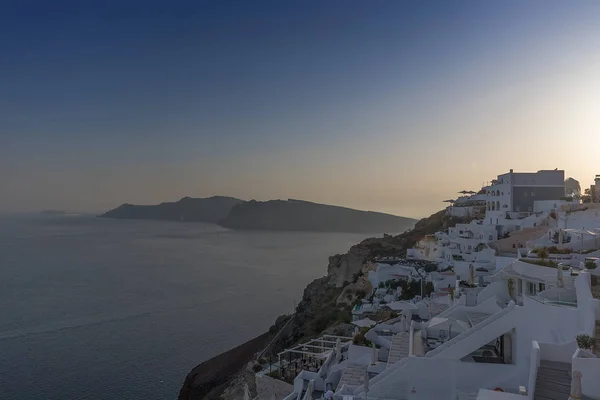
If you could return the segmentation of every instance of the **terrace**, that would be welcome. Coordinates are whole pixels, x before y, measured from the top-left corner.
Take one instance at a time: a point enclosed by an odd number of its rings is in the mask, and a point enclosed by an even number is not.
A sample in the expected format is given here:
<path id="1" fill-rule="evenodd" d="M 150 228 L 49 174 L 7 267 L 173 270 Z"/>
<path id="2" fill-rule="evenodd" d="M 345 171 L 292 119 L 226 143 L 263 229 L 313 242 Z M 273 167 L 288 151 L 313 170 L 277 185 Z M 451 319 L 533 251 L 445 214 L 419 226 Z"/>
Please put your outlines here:
<path id="1" fill-rule="evenodd" d="M 349 337 L 330 335 L 323 335 L 323 336 L 295 346 L 278 353 L 278 362 L 270 375 L 275 378 L 292 383 L 301 371 L 306 371 L 310 373 L 314 373 L 325 372 L 321 370 L 325 364 L 331 364 L 333 360 L 332 356 L 335 354 L 338 362 L 344 361 L 347 357 L 347 350 L 353 339 Z M 336 354 L 336 346 L 338 346 L 339 354 Z"/>

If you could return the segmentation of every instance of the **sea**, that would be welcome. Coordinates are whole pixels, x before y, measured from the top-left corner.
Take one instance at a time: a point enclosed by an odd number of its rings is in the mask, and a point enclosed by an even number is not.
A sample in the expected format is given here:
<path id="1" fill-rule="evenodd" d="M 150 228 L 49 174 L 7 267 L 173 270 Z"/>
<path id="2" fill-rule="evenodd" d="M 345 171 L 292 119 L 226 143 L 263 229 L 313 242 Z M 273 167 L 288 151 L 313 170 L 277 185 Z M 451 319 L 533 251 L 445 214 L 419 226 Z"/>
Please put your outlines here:
<path id="1" fill-rule="evenodd" d="M 279 315 L 292 312 L 306 285 L 327 272 L 328 256 L 343 252 L 369 235 L 336 233 L 232 231 L 210 224 L 162 221 L 120 220 L 72 215 L 0 216 L 0 399 L 68 400 L 175 399 L 187 373 L 197 364 L 265 332 Z"/>

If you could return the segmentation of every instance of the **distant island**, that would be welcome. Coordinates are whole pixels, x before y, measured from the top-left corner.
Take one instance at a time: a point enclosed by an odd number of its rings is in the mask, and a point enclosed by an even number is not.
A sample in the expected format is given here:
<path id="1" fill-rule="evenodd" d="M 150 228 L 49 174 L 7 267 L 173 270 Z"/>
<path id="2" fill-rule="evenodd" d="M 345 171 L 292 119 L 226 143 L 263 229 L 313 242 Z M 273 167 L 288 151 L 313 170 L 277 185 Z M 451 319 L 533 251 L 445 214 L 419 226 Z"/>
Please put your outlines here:
<path id="1" fill-rule="evenodd" d="M 218 196 L 214 196 L 209 198 L 194 198 L 186 197 L 176 202 L 166 202 L 156 205 L 140 205 L 124 204 L 116 208 L 105 213 L 100 217 L 124 219 L 142 219 L 169 220 L 190 221 L 212 223 L 218 223 L 226 217 L 235 205 L 243 203 L 243 200 L 230 197 Z"/>
<path id="2" fill-rule="evenodd" d="M 376 212 L 355 210 L 348 208 L 290 199 L 286 201 L 282 200 L 273 200 L 264 202 L 252 201 L 241 203 L 232 208 L 228 216 L 220 222 L 222 226 L 233 229 L 270 230 L 293 230 L 331 232 L 373 233 L 386 232 L 400 233 L 412 228 L 417 220 Z"/>
<path id="3" fill-rule="evenodd" d="M 169 220 L 215 223 L 227 228 L 239 230 L 276 230 L 363 233 L 400 233 L 412 228 L 416 222 L 414 219 L 376 212 L 355 210 L 343 207 L 321 204 L 298 200 L 245 201 L 231 197 L 216 196 L 208 198 L 184 198 L 176 202 L 162 203 L 158 205 L 140 205 L 124 204 L 99 216 L 107 218 Z"/>

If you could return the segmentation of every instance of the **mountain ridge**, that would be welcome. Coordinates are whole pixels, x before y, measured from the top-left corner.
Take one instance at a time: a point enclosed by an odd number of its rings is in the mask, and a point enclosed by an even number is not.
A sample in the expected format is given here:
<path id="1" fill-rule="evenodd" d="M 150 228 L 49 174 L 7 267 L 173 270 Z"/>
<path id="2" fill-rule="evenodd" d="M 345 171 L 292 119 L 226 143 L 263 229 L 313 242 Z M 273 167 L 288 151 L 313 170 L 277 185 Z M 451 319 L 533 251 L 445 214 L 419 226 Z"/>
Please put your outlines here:
<path id="1" fill-rule="evenodd" d="M 219 224 L 225 228 L 244 230 L 285 230 L 331 232 L 372 233 L 399 233 L 412 228 L 417 221 L 413 219 L 394 215 L 371 211 L 358 210 L 345 207 L 316 203 L 302 200 L 289 199 L 287 200 L 272 200 L 261 202 L 255 200 L 238 204 L 232 208 L 231 212 Z"/>
<path id="2" fill-rule="evenodd" d="M 411 228 L 418 221 L 414 219 L 373 211 L 358 210 L 346 207 L 323 204 L 297 199 L 258 201 L 254 200 L 246 201 L 232 197 L 222 196 L 213 196 L 208 198 L 196 198 L 186 197 L 174 202 L 165 202 L 155 205 L 135 205 L 127 203 L 98 216 L 103 218 L 169 220 L 214 223 L 230 229 L 243 230 L 304 231 L 363 233 L 390 232 L 399 233 Z"/>

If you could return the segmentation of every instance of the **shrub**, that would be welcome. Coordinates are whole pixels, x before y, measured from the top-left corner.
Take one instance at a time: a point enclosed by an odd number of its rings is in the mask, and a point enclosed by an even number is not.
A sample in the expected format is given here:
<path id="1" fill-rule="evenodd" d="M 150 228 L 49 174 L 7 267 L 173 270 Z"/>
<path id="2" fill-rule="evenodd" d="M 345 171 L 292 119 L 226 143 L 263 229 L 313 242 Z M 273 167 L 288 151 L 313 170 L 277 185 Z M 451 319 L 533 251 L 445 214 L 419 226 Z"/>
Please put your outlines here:
<path id="1" fill-rule="evenodd" d="M 424 296 L 428 296 L 435 291 L 435 288 L 432 282 L 428 282 L 425 284 L 424 291 Z"/>
<path id="2" fill-rule="evenodd" d="M 582 349 L 590 350 L 594 349 L 596 345 L 595 340 L 595 339 L 587 335 L 583 334 L 576 336 L 577 346 Z"/>
<path id="3" fill-rule="evenodd" d="M 548 249 L 545 247 L 543 247 L 539 249 L 538 248 L 537 255 L 541 260 L 545 260 L 549 255 Z"/>
<path id="4" fill-rule="evenodd" d="M 556 246 L 551 246 L 547 248 L 547 249 L 550 254 L 571 254 L 572 252 L 573 251 L 569 248 L 566 248 L 560 249 Z"/>
<path id="5" fill-rule="evenodd" d="M 532 259 L 520 259 L 520 261 L 525 262 L 531 264 L 548 267 L 555 268 L 559 265 L 555 262 L 550 260 Z"/>
<path id="6" fill-rule="evenodd" d="M 592 270 L 596 268 L 597 267 L 596 263 L 590 260 L 587 260 L 584 265 L 586 269 Z"/>

